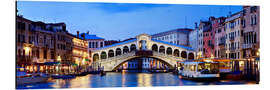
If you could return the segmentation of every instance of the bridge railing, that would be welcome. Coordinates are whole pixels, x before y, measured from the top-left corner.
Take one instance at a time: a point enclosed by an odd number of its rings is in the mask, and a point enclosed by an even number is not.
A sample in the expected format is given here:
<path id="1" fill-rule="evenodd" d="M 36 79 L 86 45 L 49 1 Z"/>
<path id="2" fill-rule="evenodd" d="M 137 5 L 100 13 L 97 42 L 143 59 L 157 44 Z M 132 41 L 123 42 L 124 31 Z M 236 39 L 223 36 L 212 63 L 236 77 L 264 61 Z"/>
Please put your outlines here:
<path id="1" fill-rule="evenodd" d="M 133 52 L 126 53 L 116 56 L 105 59 L 101 59 L 98 61 L 103 62 L 108 62 L 117 60 L 122 59 L 124 59 L 131 56 L 135 56 L 136 52 L 137 51 L 131 51 Z M 185 60 L 183 58 L 172 55 L 166 55 L 166 54 L 153 51 L 153 56 L 156 56 L 169 59 L 172 60 L 181 61 Z"/>
<path id="2" fill-rule="evenodd" d="M 109 62 L 121 59 L 124 59 L 128 57 L 133 56 L 135 55 L 135 51 L 131 51 L 133 52 L 126 53 L 116 56 L 105 59 L 101 59 L 98 61 L 103 62 Z"/>
<path id="3" fill-rule="evenodd" d="M 185 60 L 183 59 L 182 58 L 171 55 L 165 55 L 167 54 L 157 52 L 153 52 L 153 56 L 155 56 L 169 59 L 170 62 L 181 61 Z"/>

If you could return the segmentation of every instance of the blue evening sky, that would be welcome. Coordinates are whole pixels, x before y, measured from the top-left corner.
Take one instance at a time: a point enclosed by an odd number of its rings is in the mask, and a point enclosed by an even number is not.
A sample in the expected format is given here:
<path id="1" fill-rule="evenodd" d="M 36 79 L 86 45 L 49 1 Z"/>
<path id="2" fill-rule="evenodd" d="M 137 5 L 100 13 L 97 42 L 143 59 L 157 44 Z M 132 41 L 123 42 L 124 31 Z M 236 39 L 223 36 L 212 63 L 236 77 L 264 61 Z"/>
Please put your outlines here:
<path id="1" fill-rule="evenodd" d="M 81 32 L 85 32 L 89 31 L 91 34 L 95 34 L 108 40 L 121 40 L 133 37 L 137 35 L 142 33 L 153 34 L 179 28 L 194 28 L 194 23 L 203 20 L 207 20 L 209 16 L 213 16 L 218 17 L 223 16 L 227 16 L 230 10 L 233 14 L 234 13 L 242 10 L 242 6 L 215 5 L 192 5 L 170 4 L 145 4 L 123 3 L 102 3 L 80 2 L 55 2 L 33 1 L 18 1 L 17 3 L 18 13 L 28 19 L 35 21 L 42 21 L 48 23 L 61 22 L 65 22 L 67 26 L 67 30 L 74 35 L 78 29 Z"/>

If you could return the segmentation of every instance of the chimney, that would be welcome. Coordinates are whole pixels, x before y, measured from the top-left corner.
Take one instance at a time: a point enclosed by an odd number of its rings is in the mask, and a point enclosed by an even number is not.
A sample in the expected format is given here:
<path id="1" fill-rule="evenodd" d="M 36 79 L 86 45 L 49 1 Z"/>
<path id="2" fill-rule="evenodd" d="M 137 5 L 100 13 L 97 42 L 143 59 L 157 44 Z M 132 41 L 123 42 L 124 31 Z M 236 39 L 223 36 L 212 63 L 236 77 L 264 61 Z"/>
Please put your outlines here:
<path id="1" fill-rule="evenodd" d="M 89 34 L 89 31 L 87 31 L 87 34 Z"/>
<path id="2" fill-rule="evenodd" d="M 79 31 L 77 31 L 77 37 L 79 37 Z"/>
<path id="3" fill-rule="evenodd" d="M 85 41 L 85 33 L 83 33 L 82 36 Z"/>

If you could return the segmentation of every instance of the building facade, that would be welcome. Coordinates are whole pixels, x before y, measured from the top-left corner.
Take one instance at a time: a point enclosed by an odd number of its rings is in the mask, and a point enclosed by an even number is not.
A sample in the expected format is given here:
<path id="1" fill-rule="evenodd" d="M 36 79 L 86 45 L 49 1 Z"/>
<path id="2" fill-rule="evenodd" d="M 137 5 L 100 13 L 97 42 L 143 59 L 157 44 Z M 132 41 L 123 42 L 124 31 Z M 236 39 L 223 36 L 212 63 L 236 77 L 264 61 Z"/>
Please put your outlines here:
<path id="1" fill-rule="evenodd" d="M 211 42 L 211 35 L 212 37 L 211 32 L 211 25 L 210 21 L 200 21 L 198 35 L 199 33 L 198 46 L 197 50 L 198 52 L 198 58 L 203 58 L 212 56 L 211 55 L 211 48 L 212 48 L 211 44 L 212 40 Z M 209 42 L 211 43 L 208 43 Z"/>
<path id="2" fill-rule="evenodd" d="M 76 36 L 72 39 L 73 45 L 72 53 L 73 59 L 77 65 L 81 66 L 84 65 L 89 65 L 90 61 L 89 63 L 90 59 L 89 61 L 88 47 L 88 43 L 86 39 L 85 41 L 85 37 L 84 35 L 80 36 L 78 35 Z M 81 37 L 83 38 L 80 38 Z"/>
<path id="3" fill-rule="evenodd" d="M 214 47 L 214 51 L 213 53 L 215 54 L 213 54 L 215 58 L 225 58 L 225 34 L 224 23 L 226 18 L 224 17 L 220 17 L 218 18 L 214 18 L 211 20 L 212 26 L 212 30 L 213 38 L 212 36 Z"/>
<path id="4" fill-rule="evenodd" d="M 16 16 L 16 34 L 17 42 L 16 40 L 17 46 L 17 60 L 24 63 L 33 63 L 31 64 L 38 63 L 55 62 L 60 61 L 64 63 L 71 63 L 72 61 L 72 38 L 74 37 L 71 37 L 66 29 L 66 27 L 65 23 L 46 23 L 39 21 L 32 21 L 24 18 L 20 16 Z"/>
<path id="5" fill-rule="evenodd" d="M 189 44 L 189 36 L 188 36 L 190 31 L 192 31 L 192 29 L 185 28 L 181 28 L 181 29 L 172 30 L 164 32 L 159 33 L 152 35 L 152 38 L 158 40 L 169 42 L 174 44 L 188 46 Z"/>
<path id="6" fill-rule="evenodd" d="M 55 56 L 55 36 L 54 31 L 49 28 L 47 28 L 45 23 L 41 22 L 33 22 L 32 25 L 32 30 L 36 32 L 35 33 L 33 36 L 37 38 L 33 39 L 34 41 L 34 46 L 33 50 L 34 54 L 33 61 L 37 63 L 54 62 L 56 57 Z"/>
<path id="7" fill-rule="evenodd" d="M 78 30 L 77 33 L 76 37 L 82 40 L 80 41 L 83 43 L 85 43 L 86 40 L 87 44 L 87 49 L 86 51 L 88 55 L 87 54 L 87 59 L 88 57 L 89 61 L 88 63 L 92 65 L 94 64 L 92 63 L 93 61 L 91 58 L 91 52 L 96 49 L 99 48 L 101 48 L 105 46 L 105 42 L 103 41 L 106 39 L 97 36 L 93 34 L 89 34 L 89 32 L 84 33 L 80 33 Z M 84 50 L 83 52 L 85 52 Z"/>
<path id="8" fill-rule="evenodd" d="M 243 12 L 244 16 L 242 17 L 244 17 L 242 21 L 243 25 L 242 25 L 244 30 L 243 33 L 243 35 L 244 41 L 242 45 L 243 49 L 243 57 L 246 58 L 259 57 L 260 41 L 260 9 L 258 6 L 245 6 L 242 8 L 244 8 Z"/>
<path id="9" fill-rule="evenodd" d="M 215 31 L 215 38 L 214 36 L 215 41 L 214 45 L 215 53 L 215 55 L 214 53 L 215 58 L 226 58 L 225 55 L 226 57 L 225 48 L 226 40 L 225 36 L 226 34 L 224 24 L 226 18 L 224 17 L 219 17 L 221 18 L 217 18 L 214 23 L 216 23 L 216 26 L 213 26 L 213 30 Z"/>
<path id="10" fill-rule="evenodd" d="M 32 61 L 33 55 L 32 50 L 33 52 L 32 47 L 33 49 L 34 45 L 32 41 L 33 38 L 37 38 L 32 36 L 34 35 L 34 31 L 31 30 L 31 27 L 32 21 L 29 20 L 24 18 L 21 16 L 16 16 L 16 62 L 19 64 L 24 64 L 29 63 L 29 65 Z"/>
<path id="11" fill-rule="evenodd" d="M 121 42 L 122 41 L 112 40 L 108 40 L 104 41 L 105 45 L 104 46 L 112 45 L 113 44 Z"/>
<path id="12" fill-rule="evenodd" d="M 198 45 L 199 41 L 198 43 L 199 37 L 199 29 L 197 25 L 197 23 L 195 23 L 195 26 L 194 30 L 192 30 L 189 34 L 189 43 L 190 47 L 191 47 L 195 50 L 196 50 L 197 53 L 198 51 L 197 52 L 198 49 Z"/>
<path id="13" fill-rule="evenodd" d="M 226 46 L 225 44 L 226 50 L 226 57 L 232 59 L 241 59 L 243 58 L 243 54 L 242 47 L 243 39 L 242 35 L 243 37 L 242 31 L 243 33 L 243 28 L 241 22 L 243 18 L 243 15 L 241 10 L 240 12 L 238 12 L 226 18 L 225 22 L 226 40 Z"/>

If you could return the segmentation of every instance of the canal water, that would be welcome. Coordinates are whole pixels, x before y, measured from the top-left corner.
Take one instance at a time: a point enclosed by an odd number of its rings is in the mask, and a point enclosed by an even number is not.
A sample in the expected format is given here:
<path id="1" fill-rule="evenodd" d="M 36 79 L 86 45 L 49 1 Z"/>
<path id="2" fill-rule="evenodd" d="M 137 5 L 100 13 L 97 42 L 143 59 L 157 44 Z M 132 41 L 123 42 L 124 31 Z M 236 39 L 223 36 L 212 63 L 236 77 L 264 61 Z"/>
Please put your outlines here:
<path id="1" fill-rule="evenodd" d="M 172 74 L 173 73 L 137 73 L 117 72 L 108 72 L 105 76 L 101 76 L 98 74 L 89 74 L 85 76 L 79 76 L 75 78 L 71 79 L 64 79 L 66 80 L 60 79 L 51 79 L 47 81 L 49 82 L 44 83 L 30 84 L 17 86 L 17 89 L 40 89 L 61 88 L 93 88 L 112 87 L 141 87 L 162 86 L 182 86 L 189 85 L 187 86 L 196 85 L 225 85 L 246 84 L 255 84 L 255 82 L 239 81 L 222 80 L 218 81 L 210 82 L 198 82 L 187 80 L 181 79 L 181 76 Z"/>

